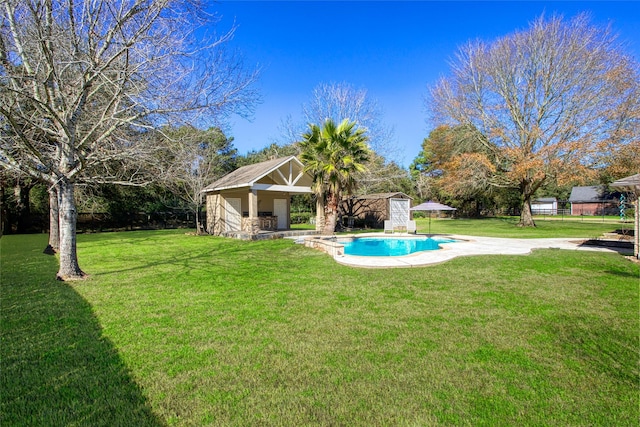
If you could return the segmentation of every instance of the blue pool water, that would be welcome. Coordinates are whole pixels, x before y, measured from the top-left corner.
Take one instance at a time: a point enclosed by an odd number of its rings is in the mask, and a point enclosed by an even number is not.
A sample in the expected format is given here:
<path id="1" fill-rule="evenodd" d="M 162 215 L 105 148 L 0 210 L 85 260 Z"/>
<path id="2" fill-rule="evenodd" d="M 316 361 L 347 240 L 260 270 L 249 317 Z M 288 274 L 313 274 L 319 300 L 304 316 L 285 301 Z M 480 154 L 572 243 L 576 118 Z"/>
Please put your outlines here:
<path id="1" fill-rule="evenodd" d="M 439 243 L 450 243 L 456 241 L 451 239 L 437 238 L 390 238 L 368 237 L 355 238 L 351 241 L 339 242 L 344 245 L 344 253 L 347 255 L 370 256 L 401 256 L 423 251 L 436 250 L 440 249 Z"/>

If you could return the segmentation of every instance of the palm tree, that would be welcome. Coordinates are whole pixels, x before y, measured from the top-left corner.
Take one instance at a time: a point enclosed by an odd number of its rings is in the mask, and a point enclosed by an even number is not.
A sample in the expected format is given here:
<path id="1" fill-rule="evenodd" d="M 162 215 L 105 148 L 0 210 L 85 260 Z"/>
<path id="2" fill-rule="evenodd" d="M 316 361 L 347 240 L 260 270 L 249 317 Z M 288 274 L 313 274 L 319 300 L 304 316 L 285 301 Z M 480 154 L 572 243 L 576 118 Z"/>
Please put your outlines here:
<path id="1" fill-rule="evenodd" d="M 317 198 L 318 214 L 323 214 L 322 220 L 318 221 L 315 228 L 329 234 L 335 231 L 338 209 L 343 193 L 351 194 L 356 187 L 356 174 L 366 170 L 365 163 L 369 158 L 370 152 L 365 129 L 356 127 L 357 123 L 344 119 L 337 127 L 333 120 L 327 119 L 321 128 L 314 124 L 309 124 L 309 131 L 302 135 L 303 139 L 300 143 L 301 151 L 300 157 L 305 166 L 305 171 L 310 172 L 313 177 L 313 185 L 312 189 Z"/>

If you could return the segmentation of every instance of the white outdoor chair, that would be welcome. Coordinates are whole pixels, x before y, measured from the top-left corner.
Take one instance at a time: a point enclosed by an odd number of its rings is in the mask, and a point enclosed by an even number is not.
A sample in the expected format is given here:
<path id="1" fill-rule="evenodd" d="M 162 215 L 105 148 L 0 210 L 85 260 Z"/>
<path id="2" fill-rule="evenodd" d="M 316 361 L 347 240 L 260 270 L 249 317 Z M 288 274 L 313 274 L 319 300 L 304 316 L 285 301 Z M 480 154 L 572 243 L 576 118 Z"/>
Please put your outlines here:
<path id="1" fill-rule="evenodd" d="M 393 228 L 393 224 L 391 220 L 385 220 L 384 223 L 384 233 L 390 232 L 393 234 L 394 229 Z"/>
<path id="2" fill-rule="evenodd" d="M 415 220 L 409 220 L 408 222 L 407 220 L 406 230 L 407 228 L 407 233 L 411 233 L 416 234 L 417 231 L 416 222 Z"/>

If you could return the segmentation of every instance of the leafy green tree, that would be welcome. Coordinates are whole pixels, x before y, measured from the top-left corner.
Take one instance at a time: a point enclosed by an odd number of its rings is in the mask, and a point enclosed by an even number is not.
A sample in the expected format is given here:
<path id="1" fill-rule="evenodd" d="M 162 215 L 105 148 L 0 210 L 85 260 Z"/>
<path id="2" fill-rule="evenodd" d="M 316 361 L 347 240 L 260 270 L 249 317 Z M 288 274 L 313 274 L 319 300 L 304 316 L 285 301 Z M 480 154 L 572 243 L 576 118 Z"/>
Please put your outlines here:
<path id="1" fill-rule="evenodd" d="M 258 163 L 281 157 L 296 156 L 300 154 L 300 150 L 296 143 L 280 145 L 276 143 L 273 143 L 268 146 L 260 150 L 253 150 L 242 156 L 238 155 L 236 158 L 236 166 L 239 167 Z"/>
<path id="2" fill-rule="evenodd" d="M 352 194 L 357 185 L 356 176 L 366 169 L 365 164 L 369 159 L 371 154 L 367 144 L 368 140 L 365 129 L 357 127 L 356 123 L 345 119 L 337 126 L 332 119 L 327 119 L 321 127 L 315 124 L 309 125 L 309 131 L 303 134 L 300 144 L 302 152 L 300 157 L 305 166 L 305 170 L 313 175 L 313 191 L 317 198 L 317 208 L 319 220 L 316 228 L 328 234 L 334 233 L 337 222 L 338 209 L 343 193 Z"/>

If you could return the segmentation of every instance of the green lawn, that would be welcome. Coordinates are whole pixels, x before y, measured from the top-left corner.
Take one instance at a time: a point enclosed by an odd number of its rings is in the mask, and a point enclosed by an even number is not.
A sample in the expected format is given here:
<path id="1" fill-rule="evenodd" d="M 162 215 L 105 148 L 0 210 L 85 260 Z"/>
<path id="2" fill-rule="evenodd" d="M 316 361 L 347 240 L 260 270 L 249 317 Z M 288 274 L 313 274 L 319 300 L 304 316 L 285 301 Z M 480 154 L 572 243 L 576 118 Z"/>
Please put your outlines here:
<path id="1" fill-rule="evenodd" d="M 56 258 L 41 254 L 47 242 L 45 234 L 1 237 L 0 425 L 149 426 L 180 425 L 334 425 L 357 426 L 386 425 L 452 425 L 637 426 L 639 415 L 640 267 L 617 254 L 551 250 L 541 250 L 527 256 L 492 256 L 461 258 L 425 268 L 364 270 L 338 265 L 326 254 L 283 240 L 248 242 L 185 234 L 183 230 L 79 235 L 78 246 L 81 266 L 90 276 L 88 280 L 72 283 L 55 282 Z M 463 222 L 441 220 L 431 224 L 456 233 L 481 235 L 482 222 L 462 232 Z"/>
<path id="2" fill-rule="evenodd" d="M 496 237 L 540 238 L 557 237 L 594 238 L 601 236 L 603 232 L 610 232 L 616 230 L 633 230 L 633 221 L 621 222 L 614 217 L 607 217 L 604 222 L 601 217 L 556 217 L 536 218 L 536 228 L 520 228 L 515 226 L 519 222 L 519 217 L 501 217 L 478 219 L 450 219 L 446 218 L 438 219 L 435 215 L 431 220 L 431 234 L 457 234 Z M 416 224 L 419 233 L 429 233 L 429 222 L 427 218 L 416 218 Z M 301 230 L 314 230 L 316 226 L 308 224 L 297 224 L 292 227 Z M 362 230 L 366 231 L 377 231 L 375 230 Z"/>
<path id="3" fill-rule="evenodd" d="M 605 232 L 610 232 L 618 229 L 633 230 L 633 222 L 623 222 L 612 220 L 603 221 L 583 220 L 578 217 L 550 220 L 536 219 L 536 227 L 521 228 L 516 226 L 520 218 L 515 217 L 499 217 L 497 218 L 473 219 L 441 219 L 431 218 L 431 233 L 443 233 L 481 236 L 531 238 L 573 237 L 580 238 L 595 238 L 601 236 Z M 416 218 L 418 232 L 427 233 L 429 225 L 427 218 Z"/>

